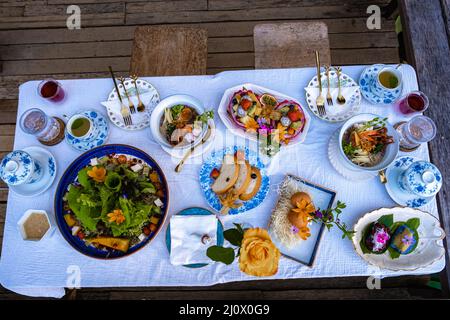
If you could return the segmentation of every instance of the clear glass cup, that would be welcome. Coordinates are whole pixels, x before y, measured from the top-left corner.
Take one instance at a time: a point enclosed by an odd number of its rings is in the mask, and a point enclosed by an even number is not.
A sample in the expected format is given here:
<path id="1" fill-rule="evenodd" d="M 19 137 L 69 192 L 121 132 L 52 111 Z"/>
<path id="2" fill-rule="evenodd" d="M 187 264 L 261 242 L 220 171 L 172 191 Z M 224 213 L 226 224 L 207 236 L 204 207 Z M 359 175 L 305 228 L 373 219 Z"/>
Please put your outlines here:
<path id="1" fill-rule="evenodd" d="M 409 93 L 400 99 L 397 103 L 397 107 L 399 112 L 406 115 L 417 113 L 422 113 L 428 108 L 429 104 L 429 100 L 427 96 L 423 92 L 419 91 L 414 91 Z"/>
<path id="2" fill-rule="evenodd" d="M 31 108 L 22 114 L 19 121 L 20 128 L 26 133 L 35 136 L 39 141 L 44 142 L 51 142 L 57 139 L 61 135 L 62 129 L 61 124 L 53 117 L 48 116 L 41 109 L 35 108 Z"/>
<path id="3" fill-rule="evenodd" d="M 54 79 L 50 78 L 47 78 L 42 81 L 38 86 L 38 93 L 41 97 L 45 99 L 56 103 L 61 102 L 63 101 L 66 95 L 66 94 L 62 86 L 59 82 Z"/>
<path id="4" fill-rule="evenodd" d="M 419 146 L 424 143 L 431 141 L 436 136 L 437 130 L 436 126 L 433 120 L 428 117 L 421 115 L 419 115 L 414 117 L 407 122 L 400 124 L 397 128 L 397 132 L 399 133 L 400 141 L 400 147 L 407 149 L 413 149 Z"/>

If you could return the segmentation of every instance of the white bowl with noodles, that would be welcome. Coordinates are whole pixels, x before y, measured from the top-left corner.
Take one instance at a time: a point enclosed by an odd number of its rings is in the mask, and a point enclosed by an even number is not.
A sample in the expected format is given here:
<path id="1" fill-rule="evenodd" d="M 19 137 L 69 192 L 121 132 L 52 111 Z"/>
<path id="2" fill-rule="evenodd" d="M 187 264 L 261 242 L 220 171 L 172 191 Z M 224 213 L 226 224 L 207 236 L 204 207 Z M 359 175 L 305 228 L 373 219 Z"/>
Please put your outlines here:
<path id="1" fill-rule="evenodd" d="M 339 132 L 339 137 L 338 142 L 341 155 L 344 159 L 345 163 L 349 168 L 354 170 L 371 171 L 376 172 L 384 169 L 388 167 L 394 161 L 398 154 L 399 150 L 399 138 L 397 133 L 393 126 L 386 122 L 387 134 L 389 136 L 393 136 L 394 142 L 387 145 L 382 158 L 378 163 L 372 166 L 362 166 L 352 162 L 347 156 L 344 151 L 342 143 L 345 135 L 346 131 L 356 124 L 365 122 L 373 120 L 375 118 L 383 119 L 384 117 L 374 114 L 366 113 L 357 115 L 349 119 L 344 123 Z"/>
<path id="2" fill-rule="evenodd" d="M 190 148 L 198 144 L 202 140 L 205 135 L 207 131 L 207 124 L 202 124 L 202 132 L 197 136 L 193 142 L 175 146 L 170 143 L 160 129 L 161 127 L 161 122 L 164 117 L 164 113 L 166 108 L 170 108 L 179 104 L 187 106 L 193 109 L 200 115 L 204 113 L 205 111 L 203 104 L 201 101 L 194 97 L 189 95 L 172 95 L 160 101 L 153 111 L 151 115 L 150 123 L 150 127 L 153 138 L 161 145 L 166 147 L 181 150 Z"/>

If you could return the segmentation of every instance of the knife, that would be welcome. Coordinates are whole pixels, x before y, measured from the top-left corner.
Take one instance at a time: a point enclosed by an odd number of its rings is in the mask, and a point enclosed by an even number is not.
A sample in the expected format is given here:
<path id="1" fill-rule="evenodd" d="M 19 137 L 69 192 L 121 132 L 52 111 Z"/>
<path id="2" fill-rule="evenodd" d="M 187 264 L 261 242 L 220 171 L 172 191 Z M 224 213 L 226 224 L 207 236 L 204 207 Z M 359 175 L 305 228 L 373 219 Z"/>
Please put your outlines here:
<path id="1" fill-rule="evenodd" d="M 114 85 L 118 95 L 119 101 L 120 99 L 121 104 L 123 104 L 122 98 L 118 87 L 116 81 L 116 79 L 112 70 L 111 66 L 108 67 L 111 74 L 112 80 L 113 78 Z"/>

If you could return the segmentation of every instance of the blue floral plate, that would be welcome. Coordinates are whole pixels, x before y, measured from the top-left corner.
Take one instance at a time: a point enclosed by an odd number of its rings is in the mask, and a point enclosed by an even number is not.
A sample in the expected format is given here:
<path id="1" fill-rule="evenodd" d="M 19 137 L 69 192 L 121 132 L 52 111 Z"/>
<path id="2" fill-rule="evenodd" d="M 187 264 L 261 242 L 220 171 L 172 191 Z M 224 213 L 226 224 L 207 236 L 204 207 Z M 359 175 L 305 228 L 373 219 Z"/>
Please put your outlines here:
<path id="1" fill-rule="evenodd" d="M 54 202 L 54 209 L 56 221 L 61 234 L 72 247 L 81 253 L 93 258 L 110 259 L 119 258 L 130 255 L 147 245 L 159 232 L 163 224 L 166 217 L 169 203 L 169 192 L 167 182 L 163 172 L 155 160 L 146 153 L 139 149 L 130 146 L 117 144 L 111 144 L 98 147 L 82 154 L 71 163 L 62 176 L 57 187 Z M 122 154 L 140 159 L 152 168 L 157 172 L 163 187 L 164 193 L 164 197 L 161 199 L 163 203 L 161 207 L 161 217 L 157 225 L 157 229 L 151 233 L 138 243 L 131 246 L 126 253 L 116 250 L 101 250 L 92 245 L 88 245 L 82 240 L 77 237 L 72 235 L 71 229 L 65 221 L 64 216 L 67 213 L 64 207 L 64 203 L 63 199 L 68 189 L 69 185 L 76 181 L 79 171 L 91 163 L 91 159 L 103 157 L 114 153 L 115 154 Z"/>
<path id="2" fill-rule="evenodd" d="M 387 191 L 391 198 L 399 205 L 414 208 L 418 208 L 427 204 L 434 198 L 434 196 L 428 197 L 421 197 L 405 191 L 401 189 L 398 183 L 399 176 L 414 162 L 419 161 L 417 158 L 409 156 L 404 156 L 396 159 L 393 164 L 386 169 L 386 174 L 387 182 L 385 185 Z"/>
<path id="3" fill-rule="evenodd" d="M 234 154 L 238 150 L 243 150 L 245 153 L 245 158 L 249 161 L 250 165 L 259 169 L 262 177 L 261 185 L 256 195 L 250 200 L 242 202 L 242 205 L 238 208 L 232 208 L 227 213 L 232 215 L 244 212 L 255 208 L 264 201 L 269 190 L 270 180 L 267 174 L 266 169 L 261 159 L 257 153 L 248 149 L 249 148 L 238 146 L 228 147 L 222 150 L 215 151 L 210 154 L 201 167 L 199 178 L 201 188 L 209 205 L 216 211 L 220 212 L 222 208 L 222 205 L 217 195 L 212 191 L 211 186 L 214 181 L 210 176 L 211 172 L 214 168 L 220 169 L 223 159 L 226 154 Z"/>
<path id="4" fill-rule="evenodd" d="M 41 147 L 33 146 L 22 149 L 24 151 L 31 155 L 30 156 L 41 164 L 42 168 L 39 168 L 43 171 L 42 173 L 42 177 L 38 180 L 36 182 L 9 186 L 12 191 L 18 194 L 23 196 L 30 197 L 36 196 L 46 191 L 52 184 L 56 176 L 56 161 L 53 155 L 47 150 Z"/>
<path id="5" fill-rule="evenodd" d="M 362 95 L 370 102 L 373 104 L 391 104 L 398 99 L 402 92 L 402 87 L 398 88 L 394 93 L 391 93 L 380 96 L 374 93 L 372 89 L 376 80 L 376 76 L 378 72 L 384 65 L 375 64 L 364 69 L 360 77 L 359 82 L 360 87 Z"/>
<path id="6" fill-rule="evenodd" d="M 77 150 L 80 151 L 87 151 L 99 146 L 103 145 L 106 141 L 108 137 L 109 132 L 109 128 L 106 119 L 99 113 L 95 111 L 87 111 L 81 112 L 93 122 L 94 129 L 97 133 L 93 139 L 87 140 L 77 138 L 68 133 L 68 131 L 65 132 L 65 136 L 67 143 Z"/>
<path id="7" fill-rule="evenodd" d="M 214 214 L 205 209 L 197 207 L 193 207 L 185 209 L 178 213 L 178 215 L 188 216 L 189 215 L 212 215 Z M 224 230 L 221 221 L 217 218 L 217 237 L 216 246 L 222 246 L 224 242 L 224 238 L 223 233 Z M 171 251 L 171 235 L 170 222 L 167 227 L 166 235 L 165 239 L 166 245 L 170 255 Z M 184 267 L 193 268 L 199 268 L 209 265 L 206 263 L 198 263 L 192 264 L 183 265 Z"/>

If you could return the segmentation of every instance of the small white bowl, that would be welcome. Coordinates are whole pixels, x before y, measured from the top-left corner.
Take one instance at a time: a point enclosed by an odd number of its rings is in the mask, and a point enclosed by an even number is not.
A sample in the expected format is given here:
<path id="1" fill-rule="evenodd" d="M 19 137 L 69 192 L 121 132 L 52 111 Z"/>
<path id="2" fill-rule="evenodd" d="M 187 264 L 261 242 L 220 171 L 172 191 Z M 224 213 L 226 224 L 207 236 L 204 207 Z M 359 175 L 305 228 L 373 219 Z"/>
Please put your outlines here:
<path id="1" fill-rule="evenodd" d="M 30 241 L 39 241 L 43 240 L 43 239 L 51 236 L 55 229 L 55 223 L 53 219 L 47 212 L 43 210 L 29 209 L 23 215 L 18 222 L 18 227 L 23 239 L 23 240 Z M 47 219 L 49 226 L 48 230 L 46 232 L 41 238 L 42 239 L 28 239 L 24 228 L 24 224 L 28 218 L 33 213 L 43 214 Z"/>
<path id="2" fill-rule="evenodd" d="M 342 144 L 343 137 L 347 129 L 358 123 L 365 122 L 372 120 L 377 117 L 383 119 L 384 117 L 378 115 L 366 113 L 364 114 L 360 114 L 353 117 L 346 121 L 341 128 L 339 134 L 339 140 L 338 140 L 340 152 L 345 161 L 351 168 L 359 170 L 368 171 L 379 171 L 384 169 L 388 167 L 395 159 L 399 151 L 399 138 L 397 133 L 393 126 L 386 122 L 387 134 L 393 137 L 394 141 L 393 143 L 389 144 L 386 148 L 385 154 L 382 160 L 377 165 L 370 167 L 366 167 L 360 166 L 352 162 L 347 156 L 344 152 Z"/>
<path id="3" fill-rule="evenodd" d="M 165 136 L 161 133 L 160 128 L 161 119 L 164 115 L 164 110 L 171 107 L 176 105 L 181 104 L 188 106 L 196 110 L 199 115 L 203 114 L 205 110 L 201 101 L 194 97 L 187 95 L 172 95 L 162 100 L 155 108 L 152 112 L 150 122 L 150 126 L 151 132 L 155 140 L 160 143 L 160 144 L 169 148 L 180 149 L 184 149 L 191 148 L 192 144 L 188 144 L 181 146 L 173 146 L 167 141 Z M 194 146 L 200 142 L 203 138 L 206 133 L 207 125 L 204 125 L 202 132 L 195 140 L 193 144 Z"/>

